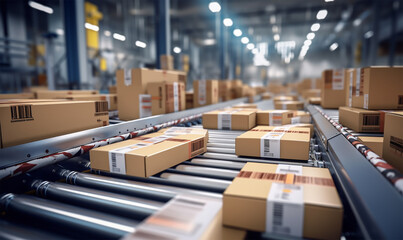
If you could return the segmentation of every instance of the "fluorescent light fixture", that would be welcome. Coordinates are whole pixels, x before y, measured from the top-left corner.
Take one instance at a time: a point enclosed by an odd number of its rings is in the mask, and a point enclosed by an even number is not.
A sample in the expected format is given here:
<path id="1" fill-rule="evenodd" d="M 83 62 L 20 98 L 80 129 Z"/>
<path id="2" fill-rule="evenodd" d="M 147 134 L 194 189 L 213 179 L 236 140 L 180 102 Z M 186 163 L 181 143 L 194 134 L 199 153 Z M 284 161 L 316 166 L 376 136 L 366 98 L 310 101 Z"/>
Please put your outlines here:
<path id="1" fill-rule="evenodd" d="M 253 50 L 255 46 L 254 45 L 253 43 L 248 43 L 246 47 L 248 48 L 246 49 Z"/>
<path id="2" fill-rule="evenodd" d="M 255 47 L 252 51 L 253 54 L 257 54 L 258 53 L 258 49 L 256 48 Z"/>
<path id="3" fill-rule="evenodd" d="M 246 37 L 242 37 L 241 40 L 242 43 L 245 44 L 249 43 L 249 39 Z"/>
<path id="4" fill-rule="evenodd" d="M 307 39 L 310 40 L 314 39 L 315 37 L 315 33 L 311 33 L 313 32 L 307 34 Z"/>
<path id="5" fill-rule="evenodd" d="M 318 23 L 314 23 L 311 27 L 311 31 L 313 31 L 314 32 L 319 30 L 320 28 L 320 24 Z"/>
<path id="6" fill-rule="evenodd" d="M 49 7 L 42 4 L 38 3 L 34 1 L 30 1 L 29 0 L 28 5 L 31 7 L 37 10 L 42 11 L 49 14 L 53 14 L 53 9 Z"/>
<path id="7" fill-rule="evenodd" d="M 301 51 L 308 51 L 309 50 L 309 46 L 305 45 L 303 45 L 301 49 Z"/>
<path id="8" fill-rule="evenodd" d="M 104 30 L 104 35 L 108 37 L 112 36 L 111 35 L 111 32 L 107 30 L 105 32 Z"/>
<path id="9" fill-rule="evenodd" d="M 272 28 L 273 33 L 278 33 L 279 29 L 278 26 L 274 25 Z"/>
<path id="10" fill-rule="evenodd" d="M 325 0 L 325 2 L 333 2 L 335 0 Z"/>
<path id="11" fill-rule="evenodd" d="M 371 38 L 374 34 L 374 32 L 370 30 L 371 31 L 366 32 L 364 35 L 365 38 L 367 39 Z"/>
<path id="12" fill-rule="evenodd" d="M 88 30 L 92 30 L 98 32 L 99 30 L 99 26 L 88 23 L 85 23 L 85 28 L 90 29 Z"/>
<path id="13" fill-rule="evenodd" d="M 242 31 L 239 29 L 234 29 L 233 34 L 235 35 L 233 36 L 240 37 L 242 35 Z"/>
<path id="14" fill-rule="evenodd" d="M 181 53 L 181 48 L 177 47 L 174 47 L 173 50 L 173 52 L 177 54 Z"/>
<path id="15" fill-rule="evenodd" d="M 305 40 L 304 43 L 304 45 L 309 46 L 313 43 L 312 42 L 311 40 Z"/>
<path id="16" fill-rule="evenodd" d="M 358 18 L 353 21 L 353 25 L 356 27 L 360 25 L 362 23 L 362 19 L 360 18 Z"/>
<path id="17" fill-rule="evenodd" d="M 113 38 L 117 40 L 124 41 L 126 40 L 126 37 L 123 35 L 116 33 L 114 33 L 113 36 Z"/>
<path id="18" fill-rule="evenodd" d="M 319 20 L 325 19 L 327 15 L 328 11 L 324 9 L 319 11 L 318 12 L 316 18 Z"/>
<path id="19" fill-rule="evenodd" d="M 147 44 L 144 42 L 137 40 L 135 43 L 136 46 L 142 48 L 146 48 Z"/>
<path id="20" fill-rule="evenodd" d="M 275 15 L 272 15 L 270 18 L 270 22 L 271 24 L 275 24 L 276 23 L 276 19 Z"/>
<path id="21" fill-rule="evenodd" d="M 217 2 L 210 2 L 209 4 L 209 8 L 211 12 L 215 13 L 220 12 L 221 8 L 220 4 Z"/>
<path id="22" fill-rule="evenodd" d="M 56 33 L 61 36 L 64 35 L 64 30 L 59 28 L 57 30 L 56 28 Z"/>
<path id="23" fill-rule="evenodd" d="M 284 60 L 286 64 L 289 64 L 290 62 L 290 58 L 285 58 Z"/>
<path id="24" fill-rule="evenodd" d="M 223 23 L 226 27 L 230 27 L 234 24 L 233 23 L 232 19 L 228 18 L 224 18 L 226 19 L 223 19 Z"/>
<path id="25" fill-rule="evenodd" d="M 338 47 L 338 43 L 334 43 L 332 44 L 331 44 L 329 48 L 331 50 L 329 51 L 333 51 L 337 49 Z"/>
<path id="26" fill-rule="evenodd" d="M 279 34 L 275 34 L 273 37 L 275 41 L 279 41 L 280 39 L 280 35 Z"/>

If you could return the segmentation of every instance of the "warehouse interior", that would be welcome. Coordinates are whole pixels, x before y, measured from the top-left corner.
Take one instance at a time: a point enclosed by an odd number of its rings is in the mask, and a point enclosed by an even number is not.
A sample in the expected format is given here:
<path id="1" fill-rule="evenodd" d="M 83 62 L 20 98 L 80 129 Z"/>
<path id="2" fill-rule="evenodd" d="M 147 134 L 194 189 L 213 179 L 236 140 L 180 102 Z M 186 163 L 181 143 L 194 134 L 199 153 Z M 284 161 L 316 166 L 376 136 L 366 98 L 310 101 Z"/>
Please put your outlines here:
<path id="1" fill-rule="evenodd" d="M 330 239 L 403 239 L 403 50 L 403 1 L 399 0 L 143 0 L 0 0 L 0 239 Z"/>

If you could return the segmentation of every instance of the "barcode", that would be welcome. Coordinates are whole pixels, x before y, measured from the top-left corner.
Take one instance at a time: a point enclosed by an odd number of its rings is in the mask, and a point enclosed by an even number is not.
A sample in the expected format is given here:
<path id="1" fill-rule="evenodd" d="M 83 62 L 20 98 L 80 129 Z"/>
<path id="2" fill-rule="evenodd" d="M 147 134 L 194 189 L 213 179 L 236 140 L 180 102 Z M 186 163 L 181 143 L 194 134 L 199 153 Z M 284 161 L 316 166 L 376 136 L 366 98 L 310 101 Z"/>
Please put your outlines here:
<path id="1" fill-rule="evenodd" d="M 271 153 L 270 150 L 270 140 L 266 139 L 264 141 L 264 156 L 267 157 L 273 157 L 274 153 Z"/>
<path id="2" fill-rule="evenodd" d="M 95 115 L 103 115 L 108 114 L 108 102 L 106 101 L 98 101 L 96 102 L 95 103 Z"/>
<path id="3" fill-rule="evenodd" d="M 390 147 L 395 150 L 399 152 L 401 155 L 403 152 L 403 139 L 398 138 L 393 136 L 391 136 L 390 141 Z"/>
<path id="4" fill-rule="evenodd" d="M 193 157 L 201 153 L 202 151 L 203 153 L 204 145 L 204 138 L 202 138 L 202 139 L 194 141 L 191 144 L 191 157 Z"/>
<path id="5" fill-rule="evenodd" d="M 286 179 L 286 174 L 266 173 L 262 172 L 242 171 L 236 177 L 247 178 L 276 181 L 284 182 Z M 294 175 L 294 184 L 310 184 L 315 185 L 330 186 L 334 186 L 332 179 L 315 177 Z"/>
<path id="6" fill-rule="evenodd" d="M 398 98 L 398 105 L 403 105 L 403 95 L 399 95 Z"/>
<path id="7" fill-rule="evenodd" d="M 283 204 L 275 203 L 273 205 L 273 222 L 272 222 L 274 226 L 282 226 L 283 222 L 283 212 L 284 208 Z"/>
<path id="8" fill-rule="evenodd" d="M 12 106 L 10 107 L 11 113 L 11 121 L 13 122 L 18 121 L 22 121 L 33 120 L 32 111 L 31 105 L 19 105 L 17 106 Z"/>
<path id="9" fill-rule="evenodd" d="M 116 153 L 111 153 L 112 161 L 112 167 L 111 172 L 120 172 L 120 168 L 117 167 Z"/>
<path id="10" fill-rule="evenodd" d="M 363 125 L 368 126 L 379 126 L 380 116 L 378 115 L 364 115 L 363 118 Z"/>
<path id="11" fill-rule="evenodd" d="M 222 129 L 225 130 L 230 130 L 231 128 L 230 123 L 231 125 L 231 121 L 229 120 L 224 120 L 223 118 L 222 123 Z"/>

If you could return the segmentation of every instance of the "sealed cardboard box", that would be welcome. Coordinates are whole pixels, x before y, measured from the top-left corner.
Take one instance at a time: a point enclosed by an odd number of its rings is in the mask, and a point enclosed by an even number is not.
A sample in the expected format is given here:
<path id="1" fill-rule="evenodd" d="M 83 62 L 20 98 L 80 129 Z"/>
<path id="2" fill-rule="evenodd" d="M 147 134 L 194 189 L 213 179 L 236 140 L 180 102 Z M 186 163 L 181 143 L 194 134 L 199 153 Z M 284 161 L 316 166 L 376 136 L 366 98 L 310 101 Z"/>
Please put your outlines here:
<path id="1" fill-rule="evenodd" d="M 363 136 L 361 136 L 357 138 L 373 151 L 381 157 L 382 157 L 383 139 L 385 138 L 381 137 Z"/>
<path id="2" fill-rule="evenodd" d="M 361 109 L 357 108 L 343 107 L 339 107 L 339 123 L 346 127 L 347 127 L 357 132 L 383 132 L 384 128 L 385 111 L 369 110 Z"/>
<path id="3" fill-rule="evenodd" d="M 256 125 L 256 109 L 230 109 L 226 110 L 221 110 L 204 113 L 202 117 L 203 128 L 210 129 L 214 129 L 237 130 L 248 130 L 252 128 Z"/>
<path id="4" fill-rule="evenodd" d="M 312 97 L 320 97 L 321 95 L 321 90 L 319 89 L 307 89 L 302 92 L 302 96 L 304 99 L 308 99 Z"/>
<path id="5" fill-rule="evenodd" d="M 268 100 L 272 98 L 272 95 L 270 93 L 266 92 L 267 93 L 263 93 L 262 96 L 262 100 Z"/>
<path id="6" fill-rule="evenodd" d="M 193 103 L 195 108 L 207 105 L 218 103 L 218 80 L 197 80 L 193 82 L 194 94 L 194 103 Z"/>
<path id="7" fill-rule="evenodd" d="M 109 121 L 108 109 L 106 101 L 83 101 L 49 100 L 21 100 L 17 101 L 0 101 L 0 139 L 1 147 L 3 148 L 30 142 L 84 130 L 108 125 Z"/>
<path id="8" fill-rule="evenodd" d="M 231 82 L 230 81 L 226 81 L 222 80 L 220 81 L 219 82 L 219 100 L 220 102 L 224 101 L 228 101 L 232 99 L 231 84 Z"/>
<path id="9" fill-rule="evenodd" d="M 185 110 L 186 101 L 185 96 L 185 85 L 181 82 L 156 82 L 147 84 L 147 92 L 151 95 L 152 107 L 151 106 L 152 115 L 157 115 L 167 113 L 175 112 Z"/>
<path id="10" fill-rule="evenodd" d="M 304 103 L 300 101 L 279 101 L 274 103 L 275 109 L 290 110 L 303 110 L 304 108 Z"/>
<path id="11" fill-rule="evenodd" d="M 308 98 L 308 103 L 311 104 L 316 105 L 320 105 L 321 103 L 321 97 L 312 97 Z"/>
<path id="12" fill-rule="evenodd" d="M 99 94 L 99 91 L 95 90 L 58 90 L 54 91 L 46 90 L 40 90 L 35 93 L 37 98 L 40 99 L 49 99 L 62 98 L 66 98 L 70 96 L 77 95 L 94 95 Z"/>
<path id="13" fill-rule="evenodd" d="M 223 225 L 255 231 L 266 232 L 287 237 L 292 237 L 314 239 L 339 239 L 341 234 L 343 215 L 343 207 L 339 197 L 330 173 L 328 169 L 324 168 L 305 167 L 292 165 L 254 163 L 248 162 L 224 193 L 223 198 Z"/>
<path id="14" fill-rule="evenodd" d="M 313 124 L 307 123 L 293 123 L 295 124 L 291 124 L 283 125 L 283 127 L 290 127 L 305 128 L 309 128 L 310 130 L 310 137 L 312 138 L 314 134 L 314 129 Z"/>
<path id="15" fill-rule="evenodd" d="M 301 111 L 294 111 L 294 115 L 292 119 L 291 118 L 291 122 L 292 124 L 305 123 L 311 123 L 311 116 L 309 112 Z"/>
<path id="16" fill-rule="evenodd" d="M 327 70 L 323 71 L 322 76 L 322 81 L 324 82 L 323 86 L 321 90 L 321 106 L 324 108 L 337 108 L 341 106 L 345 106 L 345 99 L 346 99 L 345 95 L 346 93 L 344 89 L 345 88 L 344 79 L 344 73 L 345 73 L 344 69 L 338 69 L 336 70 Z"/>
<path id="17" fill-rule="evenodd" d="M 289 159 L 307 161 L 309 157 L 310 129 L 306 128 L 290 127 L 257 126 L 236 138 L 235 146 L 236 150 L 236 155 L 241 156 L 262 157 L 266 158 Z"/>
<path id="18" fill-rule="evenodd" d="M 232 107 L 232 108 L 236 108 L 251 109 L 257 109 L 257 104 L 253 104 L 250 103 L 246 104 L 241 104 L 233 106 Z"/>
<path id="19" fill-rule="evenodd" d="M 235 87 L 234 92 L 235 90 L 235 97 L 233 98 L 239 98 L 246 97 L 249 90 L 249 87 L 246 85 L 241 85 L 243 86 L 239 86 Z"/>
<path id="20" fill-rule="evenodd" d="M 0 94 L 0 99 L 33 99 L 35 98 L 34 93 L 13 93 L 15 94 L 11 93 L 12 94 L 8 93 L 10 94 Z"/>
<path id="21" fill-rule="evenodd" d="M 193 92 L 186 92 L 186 109 L 190 109 L 193 108 Z"/>
<path id="22" fill-rule="evenodd" d="M 295 96 L 287 96 L 283 95 L 281 96 L 277 96 L 273 98 L 273 101 L 274 103 L 286 101 L 293 101 L 297 100 L 297 97 Z"/>
<path id="23" fill-rule="evenodd" d="M 403 67 L 382 67 L 371 67 L 361 68 L 359 71 L 359 80 L 356 80 L 356 95 L 358 94 L 364 100 L 361 102 L 353 103 L 352 106 L 354 107 L 374 110 L 377 109 L 403 109 L 403 85 L 401 79 L 403 75 Z"/>
<path id="24" fill-rule="evenodd" d="M 278 126 L 289 124 L 291 124 L 291 120 L 294 116 L 294 111 L 286 110 L 266 110 L 262 111 L 259 111 L 255 114 L 257 114 L 257 125 Z"/>
<path id="25" fill-rule="evenodd" d="M 112 94 L 117 94 L 117 86 L 115 85 L 111 86 L 109 86 L 108 90 L 109 88 L 109 93 Z"/>
<path id="26" fill-rule="evenodd" d="M 101 94 L 99 95 L 94 94 L 90 95 L 72 95 L 65 98 L 66 99 L 76 101 L 107 101 L 108 105 L 108 110 L 111 111 L 117 110 L 117 95 L 115 94 Z"/>
<path id="27" fill-rule="evenodd" d="M 208 131 L 203 129 L 183 128 L 174 127 L 153 133 L 94 149 L 90 151 L 91 168 L 99 170 L 128 175 L 142 177 L 148 177 L 205 152 L 208 138 Z"/>
<path id="28" fill-rule="evenodd" d="M 231 98 L 233 99 L 237 98 L 237 88 L 242 87 L 243 85 L 242 81 L 240 80 L 234 80 L 230 81 L 231 83 Z"/>
<path id="29" fill-rule="evenodd" d="M 160 58 L 161 69 L 166 70 L 173 70 L 174 68 L 174 59 L 172 55 L 161 55 Z"/>
<path id="30" fill-rule="evenodd" d="M 383 148 L 382 155 L 384 159 L 402 173 L 403 173 L 403 127 L 402 129 L 403 123 L 403 110 L 398 112 L 391 112 L 386 114 L 385 121 L 385 126 Z"/>

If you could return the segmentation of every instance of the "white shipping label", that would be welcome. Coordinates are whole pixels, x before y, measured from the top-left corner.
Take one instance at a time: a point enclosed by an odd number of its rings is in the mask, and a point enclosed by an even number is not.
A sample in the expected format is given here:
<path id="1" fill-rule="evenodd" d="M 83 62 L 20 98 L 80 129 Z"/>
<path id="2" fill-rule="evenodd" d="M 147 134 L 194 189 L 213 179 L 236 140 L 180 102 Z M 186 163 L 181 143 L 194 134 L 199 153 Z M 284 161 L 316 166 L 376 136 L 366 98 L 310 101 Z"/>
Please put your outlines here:
<path id="1" fill-rule="evenodd" d="M 270 233 L 301 237 L 303 236 L 304 214 L 303 186 L 290 184 L 278 183 L 273 182 L 267 199 L 266 216 L 266 232 Z"/>
<path id="2" fill-rule="evenodd" d="M 198 93 L 198 99 L 199 105 L 205 105 L 206 103 L 206 82 L 205 80 L 201 80 L 197 83 L 199 84 Z"/>
<path id="3" fill-rule="evenodd" d="M 302 117 L 299 116 L 291 118 L 291 124 L 296 124 L 301 123 L 301 118 Z"/>
<path id="4" fill-rule="evenodd" d="M 351 71 L 350 74 L 349 79 L 350 77 L 349 84 L 349 99 L 348 106 L 350 107 L 352 106 L 352 102 L 353 88 L 353 71 Z"/>
<path id="5" fill-rule="evenodd" d="M 269 126 L 281 126 L 282 124 L 282 116 L 283 112 L 269 112 Z"/>
<path id="6" fill-rule="evenodd" d="M 368 109 L 368 107 L 369 95 L 368 94 L 364 94 L 364 100 L 363 107 L 364 109 Z"/>
<path id="7" fill-rule="evenodd" d="M 109 151 L 109 166 L 110 172 L 114 173 L 125 174 L 126 174 L 125 153 L 116 152 L 112 151 Z"/>
<path id="8" fill-rule="evenodd" d="M 361 73 L 361 68 L 357 68 L 356 71 L 356 87 L 355 91 L 356 89 L 355 94 L 356 96 L 360 96 L 360 87 L 361 77 L 360 79 Z"/>
<path id="9" fill-rule="evenodd" d="M 173 87 L 174 103 L 174 112 L 180 111 L 179 110 L 179 96 L 178 83 L 176 82 L 173 83 Z"/>
<path id="10" fill-rule="evenodd" d="M 226 111 L 218 113 L 217 118 L 218 116 L 217 129 L 230 130 L 231 130 L 231 116 L 232 112 L 229 111 Z"/>
<path id="11" fill-rule="evenodd" d="M 168 135 L 173 136 L 189 134 L 204 134 L 204 129 L 191 128 L 185 127 L 170 127 L 166 132 L 165 130 L 164 135 Z"/>
<path id="12" fill-rule="evenodd" d="M 281 139 L 285 133 L 290 127 L 276 127 L 270 132 L 269 132 L 263 136 L 262 137 L 260 143 L 260 156 L 263 157 L 276 158 L 280 158 L 280 147 Z"/>
<path id="13" fill-rule="evenodd" d="M 344 88 L 344 70 L 342 69 L 338 69 L 340 70 L 334 70 L 333 72 L 332 85 L 332 89 L 335 90 L 343 90 Z"/>
<path id="14" fill-rule="evenodd" d="M 132 69 L 124 69 L 124 83 L 126 86 L 130 86 L 132 83 Z"/>
<path id="15" fill-rule="evenodd" d="M 302 174 L 302 166 L 294 165 L 280 164 L 277 166 L 276 173 L 281 174 L 285 174 L 290 173 L 301 176 Z"/>
<path id="16" fill-rule="evenodd" d="M 139 97 L 139 117 L 142 118 L 148 117 L 152 115 L 151 108 L 151 95 L 145 94 L 140 94 Z"/>

